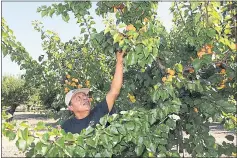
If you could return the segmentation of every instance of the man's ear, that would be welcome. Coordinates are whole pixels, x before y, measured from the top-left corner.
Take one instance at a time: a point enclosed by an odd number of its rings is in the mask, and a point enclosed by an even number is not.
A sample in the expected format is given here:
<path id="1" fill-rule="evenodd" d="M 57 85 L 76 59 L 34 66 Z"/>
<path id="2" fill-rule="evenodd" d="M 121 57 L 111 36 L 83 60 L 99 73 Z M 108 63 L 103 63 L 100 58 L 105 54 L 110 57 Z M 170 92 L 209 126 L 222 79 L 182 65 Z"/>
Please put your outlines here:
<path id="1" fill-rule="evenodd" d="M 72 106 L 68 106 L 68 109 L 73 112 L 73 107 Z"/>

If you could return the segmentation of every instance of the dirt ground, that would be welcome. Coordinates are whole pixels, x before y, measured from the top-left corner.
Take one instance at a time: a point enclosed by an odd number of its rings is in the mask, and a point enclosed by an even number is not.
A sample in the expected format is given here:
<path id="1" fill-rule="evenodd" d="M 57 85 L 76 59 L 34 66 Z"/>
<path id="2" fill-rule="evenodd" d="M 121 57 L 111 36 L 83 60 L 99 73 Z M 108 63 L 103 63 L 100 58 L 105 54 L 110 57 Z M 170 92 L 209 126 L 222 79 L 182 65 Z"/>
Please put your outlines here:
<path id="1" fill-rule="evenodd" d="M 21 122 L 22 121 L 28 121 L 29 124 L 33 126 L 37 124 L 38 121 L 44 121 L 46 124 L 55 126 L 55 122 L 57 122 L 53 119 L 50 119 L 41 114 L 37 114 L 30 112 L 16 112 L 14 115 L 14 119 Z M 19 152 L 15 144 L 15 142 L 11 141 L 9 142 L 7 138 L 2 136 L 2 157 L 25 157 L 25 155 L 23 153 Z M 226 135 L 230 135 L 229 134 L 234 136 L 234 142 L 236 146 L 236 134 L 232 133 L 234 132 L 229 132 L 223 129 L 223 128 L 224 127 L 217 123 L 213 123 L 210 127 L 210 134 L 211 134 L 216 138 L 216 142 L 221 144 L 224 141 L 228 142 L 228 141 L 225 137 Z M 185 156 L 185 157 L 190 155 L 187 154 L 183 155 Z"/>

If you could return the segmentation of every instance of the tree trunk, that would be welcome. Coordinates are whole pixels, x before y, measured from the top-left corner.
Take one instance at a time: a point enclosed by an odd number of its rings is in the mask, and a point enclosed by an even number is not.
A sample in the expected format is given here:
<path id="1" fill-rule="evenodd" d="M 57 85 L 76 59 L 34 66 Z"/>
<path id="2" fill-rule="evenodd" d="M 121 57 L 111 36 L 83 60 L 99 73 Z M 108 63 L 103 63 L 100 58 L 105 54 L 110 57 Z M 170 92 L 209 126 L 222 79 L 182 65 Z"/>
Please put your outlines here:
<path id="1" fill-rule="evenodd" d="M 18 105 L 19 104 L 13 104 L 6 112 L 12 115 L 12 117 L 6 120 L 8 122 L 12 121 L 13 118 L 13 115 Z"/>

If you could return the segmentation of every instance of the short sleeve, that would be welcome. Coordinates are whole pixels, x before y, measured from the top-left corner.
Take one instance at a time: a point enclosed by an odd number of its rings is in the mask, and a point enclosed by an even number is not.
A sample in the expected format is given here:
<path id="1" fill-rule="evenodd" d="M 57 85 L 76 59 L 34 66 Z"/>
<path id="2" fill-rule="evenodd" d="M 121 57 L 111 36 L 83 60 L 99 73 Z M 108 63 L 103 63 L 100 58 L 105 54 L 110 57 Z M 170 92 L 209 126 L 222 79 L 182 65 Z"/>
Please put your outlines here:
<path id="1" fill-rule="evenodd" d="M 94 109 L 96 113 L 102 116 L 103 116 L 109 113 L 108 105 L 107 104 L 106 99 L 103 99 L 105 100 L 101 100 L 103 101 L 99 103 L 95 106 L 95 109 Z"/>

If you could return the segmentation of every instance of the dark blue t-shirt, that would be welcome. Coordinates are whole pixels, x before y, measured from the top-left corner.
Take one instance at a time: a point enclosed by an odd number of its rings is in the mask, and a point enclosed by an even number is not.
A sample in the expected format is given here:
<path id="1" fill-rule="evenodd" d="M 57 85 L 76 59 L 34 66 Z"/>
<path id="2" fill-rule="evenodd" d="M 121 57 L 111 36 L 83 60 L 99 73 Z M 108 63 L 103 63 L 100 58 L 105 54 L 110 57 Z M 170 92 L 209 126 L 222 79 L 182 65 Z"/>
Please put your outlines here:
<path id="1" fill-rule="evenodd" d="M 63 123 L 62 128 L 63 130 L 64 128 L 65 132 L 71 132 L 72 134 L 76 133 L 80 133 L 81 131 L 82 130 L 86 128 L 90 125 L 93 126 L 97 124 L 102 117 L 109 113 L 108 106 L 105 98 L 103 101 L 99 103 L 93 108 L 88 116 L 82 119 L 78 119 L 75 117 L 72 118 L 67 120 Z"/>

